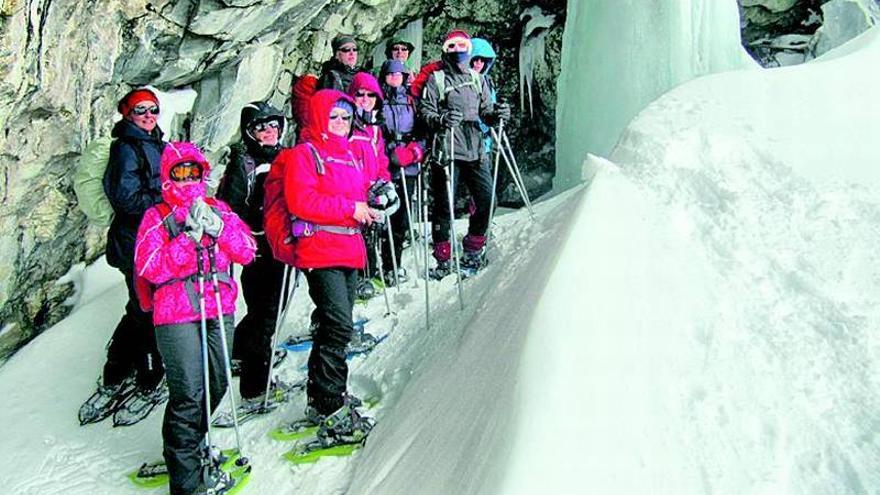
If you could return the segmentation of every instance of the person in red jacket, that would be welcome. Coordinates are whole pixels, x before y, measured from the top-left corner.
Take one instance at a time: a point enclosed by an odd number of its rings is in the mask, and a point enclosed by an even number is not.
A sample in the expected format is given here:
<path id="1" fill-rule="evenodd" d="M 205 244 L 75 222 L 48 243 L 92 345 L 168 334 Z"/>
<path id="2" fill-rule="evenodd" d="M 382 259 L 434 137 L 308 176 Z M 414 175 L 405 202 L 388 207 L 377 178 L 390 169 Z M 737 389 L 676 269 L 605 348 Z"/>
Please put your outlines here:
<path id="1" fill-rule="evenodd" d="M 367 205 L 369 185 L 377 178 L 375 170 L 369 170 L 355 157 L 349 139 L 355 109 L 354 102 L 342 92 L 327 89 L 318 91 L 310 100 L 310 117 L 302 135 L 303 142 L 293 148 L 283 150 L 275 160 L 285 171 L 283 188 L 287 209 L 295 219 L 292 224 L 294 266 L 303 271 L 308 281 L 309 293 L 316 307 L 313 318 L 316 323 L 308 366 L 308 406 L 305 415 L 319 426 L 318 437 L 325 445 L 358 442 L 367 435 L 372 425 L 369 419 L 361 417 L 356 408 L 361 402 L 347 393 L 348 369 L 344 353 L 353 331 L 352 314 L 358 271 L 365 267 L 366 255 L 361 229 L 381 216 Z"/>

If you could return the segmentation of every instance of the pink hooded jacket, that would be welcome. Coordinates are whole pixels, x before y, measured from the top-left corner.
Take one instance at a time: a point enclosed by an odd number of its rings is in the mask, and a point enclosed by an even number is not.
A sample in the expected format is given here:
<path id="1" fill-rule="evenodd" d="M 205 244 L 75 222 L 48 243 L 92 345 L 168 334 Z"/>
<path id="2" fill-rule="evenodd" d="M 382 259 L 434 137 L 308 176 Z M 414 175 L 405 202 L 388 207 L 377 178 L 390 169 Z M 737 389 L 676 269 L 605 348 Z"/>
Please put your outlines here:
<path id="1" fill-rule="evenodd" d="M 366 124 L 362 122 L 358 123 L 356 117 L 352 130 L 350 141 L 352 145 L 352 150 L 362 162 L 368 175 L 378 177 L 388 182 L 392 181 L 389 171 L 389 160 L 385 151 L 386 147 L 381 128 L 378 124 Z M 374 114 L 382 114 L 383 94 L 378 82 L 371 74 L 364 72 L 358 72 L 354 77 L 348 91 L 348 95 L 354 100 L 356 94 L 360 89 L 375 93 L 377 97 L 376 105 L 373 111 Z"/>
<path id="2" fill-rule="evenodd" d="M 198 162 L 203 165 L 203 177 L 207 176 L 210 165 L 197 147 L 188 142 L 171 142 L 166 146 L 161 159 L 160 173 L 163 199 L 182 233 L 172 239 L 158 205 L 145 212 L 138 231 L 135 249 L 135 263 L 136 275 L 154 284 L 152 299 L 154 325 L 163 325 L 200 321 L 199 298 L 199 285 L 197 277 L 197 247 L 195 242 L 182 232 L 189 208 L 197 198 L 205 198 L 206 190 L 204 179 L 200 182 L 176 184 L 169 179 L 170 170 L 175 164 L 188 161 Z M 216 262 L 221 295 L 222 315 L 234 314 L 238 288 L 233 279 L 228 276 L 231 263 L 248 264 L 255 258 L 256 244 L 247 225 L 222 201 L 208 199 L 208 203 L 220 212 L 224 225 L 216 243 Z M 215 319 L 218 315 L 209 270 L 208 254 L 203 251 L 202 268 L 206 276 L 204 300 L 207 319 Z M 212 240 L 205 234 L 201 240 L 201 246 L 209 246 Z"/>

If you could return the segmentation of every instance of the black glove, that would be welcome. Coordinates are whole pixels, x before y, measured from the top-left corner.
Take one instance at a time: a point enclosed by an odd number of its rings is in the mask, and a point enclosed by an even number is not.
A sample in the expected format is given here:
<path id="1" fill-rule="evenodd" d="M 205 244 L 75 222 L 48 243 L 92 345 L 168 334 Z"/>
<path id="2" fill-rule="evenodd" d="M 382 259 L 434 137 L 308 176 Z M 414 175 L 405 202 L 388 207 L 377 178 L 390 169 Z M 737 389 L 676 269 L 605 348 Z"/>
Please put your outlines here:
<path id="1" fill-rule="evenodd" d="M 386 216 L 391 215 L 396 212 L 400 205 L 400 201 L 393 184 L 380 180 L 372 185 L 368 193 L 368 205 L 373 208 L 384 212 Z"/>
<path id="2" fill-rule="evenodd" d="M 463 115 L 459 110 L 451 109 L 441 115 L 441 125 L 447 128 L 451 128 L 456 127 L 463 121 Z"/>
<path id="3" fill-rule="evenodd" d="M 495 110 L 496 118 L 500 120 L 509 120 L 511 115 L 511 109 L 508 103 L 500 103 L 495 106 Z"/>

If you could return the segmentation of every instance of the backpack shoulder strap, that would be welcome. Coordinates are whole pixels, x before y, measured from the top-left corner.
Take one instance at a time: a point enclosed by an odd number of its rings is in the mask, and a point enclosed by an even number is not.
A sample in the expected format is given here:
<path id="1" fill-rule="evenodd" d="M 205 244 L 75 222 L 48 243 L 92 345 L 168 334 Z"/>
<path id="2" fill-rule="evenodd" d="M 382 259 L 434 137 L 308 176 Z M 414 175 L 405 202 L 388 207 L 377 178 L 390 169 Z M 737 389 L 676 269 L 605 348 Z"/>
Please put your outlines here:
<path id="1" fill-rule="evenodd" d="M 316 163 L 316 167 L 318 175 L 324 175 L 325 171 L 324 162 L 317 150 L 312 143 L 307 141 L 306 144 L 310 150 L 314 158 Z"/>
<path id="2" fill-rule="evenodd" d="M 438 90 L 440 101 L 445 101 L 446 95 L 445 74 L 443 70 L 435 70 L 433 74 Z"/>
<path id="3" fill-rule="evenodd" d="M 175 239 L 181 232 L 181 228 L 175 220 L 172 214 L 172 208 L 166 202 L 162 202 L 155 205 L 160 215 L 162 222 L 168 233 L 171 240 Z"/>

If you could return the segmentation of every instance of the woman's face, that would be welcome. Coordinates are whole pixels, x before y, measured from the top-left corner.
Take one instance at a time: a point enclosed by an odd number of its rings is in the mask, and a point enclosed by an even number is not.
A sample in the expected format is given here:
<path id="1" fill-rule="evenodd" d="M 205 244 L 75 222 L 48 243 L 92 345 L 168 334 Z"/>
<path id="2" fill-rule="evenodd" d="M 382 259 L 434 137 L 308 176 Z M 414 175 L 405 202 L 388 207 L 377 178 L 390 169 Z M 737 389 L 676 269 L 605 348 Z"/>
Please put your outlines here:
<path id="1" fill-rule="evenodd" d="M 254 137 L 254 139 L 264 146 L 277 146 L 279 139 L 279 126 L 278 122 L 274 120 L 264 122 L 260 122 L 251 128 L 251 132 Z"/>
<path id="2" fill-rule="evenodd" d="M 396 88 L 402 86 L 403 82 L 403 74 L 399 72 L 390 73 L 386 74 L 385 81 L 388 86 Z"/>
<path id="3" fill-rule="evenodd" d="M 485 66 L 485 60 L 479 57 L 476 57 L 471 59 L 471 65 L 474 70 L 478 73 L 482 73 Z"/>
<path id="4" fill-rule="evenodd" d="M 148 133 L 151 133 L 157 125 L 157 119 L 160 112 L 158 105 L 148 101 L 143 101 L 130 110 L 128 117 L 134 124 Z"/>
<path id="5" fill-rule="evenodd" d="M 360 89 L 355 94 L 355 101 L 358 108 L 367 112 L 371 111 L 375 108 L 377 99 L 377 95 L 373 92 L 365 89 Z"/>
<path id="6" fill-rule="evenodd" d="M 328 132 L 337 136 L 347 137 L 349 135 L 351 126 L 352 116 L 350 112 L 344 108 L 334 107 L 330 112 L 328 128 Z"/>

